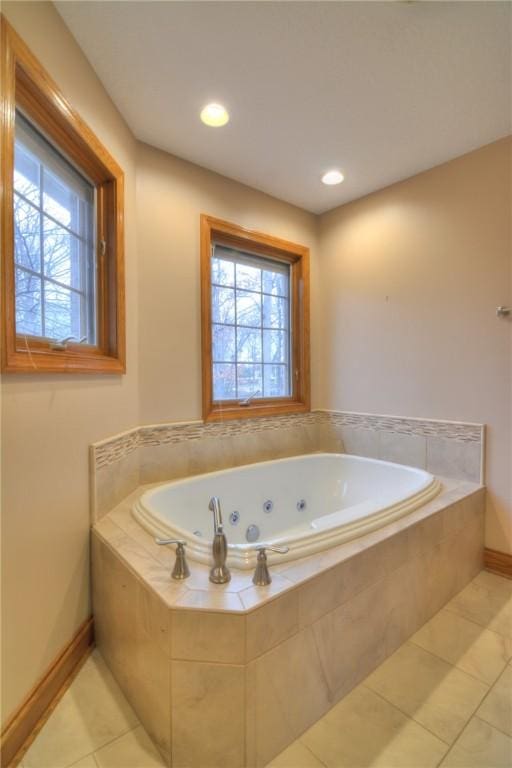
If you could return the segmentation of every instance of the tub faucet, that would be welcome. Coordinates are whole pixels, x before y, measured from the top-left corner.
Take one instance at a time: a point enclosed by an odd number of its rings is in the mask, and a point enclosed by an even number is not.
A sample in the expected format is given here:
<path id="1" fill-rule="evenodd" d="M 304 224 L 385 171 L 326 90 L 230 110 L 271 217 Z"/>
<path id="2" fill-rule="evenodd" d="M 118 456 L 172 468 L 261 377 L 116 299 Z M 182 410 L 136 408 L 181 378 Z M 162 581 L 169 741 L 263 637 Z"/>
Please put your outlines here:
<path id="1" fill-rule="evenodd" d="M 223 530 L 222 516 L 219 498 L 215 496 L 210 499 L 209 506 L 209 510 L 213 512 L 214 522 L 214 536 L 212 545 L 213 567 L 211 568 L 209 577 L 210 581 L 217 584 L 221 584 L 229 582 L 231 578 L 230 572 L 226 564 L 227 554 L 227 540 Z"/>
<path id="2" fill-rule="evenodd" d="M 281 554 L 287 554 L 290 548 L 286 546 L 269 546 L 260 546 L 256 548 L 257 553 L 258 551 L 256 568 L 252 580 L 256 586 L 266 586 L 270 584 L 272 579 L 268 570 L 266 550 Z"/>
<path id="3" fill-rule="evenodd" d="M 164 539 L 156 538 L 155 541 L 157 545 L 169 545 L 176 544 L 176 558 L 173 570 L 171 574 L 171 577 L 176 580 L 184 580 L 190 576 L 190 571 L 186 560 L 185 549 L 186 543 L 184 540 L 170 539 Z"/>

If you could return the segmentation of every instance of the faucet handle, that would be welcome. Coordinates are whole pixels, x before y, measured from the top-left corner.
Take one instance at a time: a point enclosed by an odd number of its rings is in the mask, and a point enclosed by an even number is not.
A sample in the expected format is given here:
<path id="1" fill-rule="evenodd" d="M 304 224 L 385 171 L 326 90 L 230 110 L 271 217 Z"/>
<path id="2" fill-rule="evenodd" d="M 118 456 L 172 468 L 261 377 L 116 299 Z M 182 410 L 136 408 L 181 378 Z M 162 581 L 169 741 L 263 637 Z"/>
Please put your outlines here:
<path id="1" fill-rule="evenodd" d="M 173 570 L 172 569 L 171 577 L 176 580 L 184 580 L 190 576 L 190 571 L 186 560 L 185 547 L 187 541 L 175 539 L 162 539 L 156 538 L 155 543 L 159 545 L 167 545 L 176 544 L 176 558 Z"/>
<path id="2" fill-rule="evenodd" d="M 286 546 L 274 546 L 270 545 L 266 546 L 264 545 L 256 548 L 258 553 L 256 566 L 252 581 L 256 586 L 266 586 L 270 584 L 272 580 L 270 574 L 267 563 L 267 550 L 275 552 L 279 554 L 287 554 L 290 548 Z"/>
<path id="3" fill-rule="evenodd" d="M 287 554 L 290 548 L 286 546 L 280 546 L 282 547 L 269 545 L 267 546 L 256 547 L 256 551 L 261 552 L 271 551 L 280 554 Z"/>

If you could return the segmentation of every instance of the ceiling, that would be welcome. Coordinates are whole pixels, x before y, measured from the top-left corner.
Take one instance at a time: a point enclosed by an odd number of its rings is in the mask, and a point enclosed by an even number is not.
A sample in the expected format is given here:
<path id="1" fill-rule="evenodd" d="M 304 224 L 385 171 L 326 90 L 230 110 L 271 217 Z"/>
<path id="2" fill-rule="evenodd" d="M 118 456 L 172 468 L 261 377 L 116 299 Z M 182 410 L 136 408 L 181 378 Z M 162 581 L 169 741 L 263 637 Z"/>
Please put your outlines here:
<path id="1" fill-rule="evenodd" d="M 511 133 L 511 3 L 505 2 L 196 2 L 78 1 L 55 5 L 137 138 L 143 141 L 315 213 L 323 212 Z M 203 126 L 198 117 L 201 108 L 209 101 L 223 102 L 232 117 L 227 126 L 215 129 Z M 346 181 L 337 187 L 326 187 L 319 181 L 322 173 L 336 166 L 343 171 Z"/>

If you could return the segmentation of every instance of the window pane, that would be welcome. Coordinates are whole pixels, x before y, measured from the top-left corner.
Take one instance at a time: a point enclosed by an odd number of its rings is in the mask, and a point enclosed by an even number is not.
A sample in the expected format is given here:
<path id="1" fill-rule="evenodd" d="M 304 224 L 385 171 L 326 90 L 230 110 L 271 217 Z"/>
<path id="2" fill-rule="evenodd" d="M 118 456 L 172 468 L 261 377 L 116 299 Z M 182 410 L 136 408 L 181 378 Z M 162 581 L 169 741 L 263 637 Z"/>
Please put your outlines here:
<path id="1" fill-rule="evenodd" d="M 288 363 L 288 335 L 285 331 L 263 330 L 263 359 L 265 363 Z"/>
<path id="2" fill-rule="evenodd" d="M 232 399 L 236 398 L 236 365 L 220 364 L 214 363 L 213 368 L 213 396 L 214 400 L 219 400 Z"/>
<path id="3" fill-rule="evenodd" d="M 81 296 L 69 290 L 45 281 L 44 288 L 45 328 L 45 335 L 50 338 L 60 339 L 72 336 L 79 341 L 81 337 L 81 311 L 82 307 Z"/>
<path id="4" fill-rule="evenodd" d="M 41 282 L 38 276 L 28 273 L 17 267 L 15 277 L 16 305 L 16 332 L 20 334 L 25 334 L 33 336 L 42 336 L 41 300 Z"/>
<path id="5" fill-rule="evenodd" d="M 38 207 L 40 203 L 39 174 L 40 167 L 36 158 L 22 146 L 20 142 L 16 140 L 15 145 L 14 174 L 14 189 L 32 202 Z"/>
<path id="6" fill-rule="evenodd" d="M 16 112 L 15 129 L 16 136 L 15 203 L 14 217 L 15 231 L 15 259 L 17 264 L 37 273 L 31 285 L 39 307 L 36 323 L 34 310 L 27 309 L 27 278 L 17 283 L 15 296 L 17 333 L 29 333 L 51 339 L 59 339 L 70 336 L 77 340 L 84 338 L 93 345 L 96 340 L 96 260 L 94 242 L 94 186 L 75 169 L 23 116 Z M 30 198 L 31 204 L 22 198 L 21 193 Z M 43 192 L 42 199 L 39 190 L 40 183 Z"/>
<path id="7" fill-rule="evenodd" d="M 237 341 L 237 361 L 254 362 L 261 363 L 262 354 L 261 331 L 244 328 L 238 328 Z"/>
<path id="8" fill-rule="evenodd" d="M 241 291 L 237 290 L 237 324 L 255 327 L 261 327 L 261 294 L 245 291 Z"/>
<path id="9" fill-rule="evenodd" d="M 234 289 L 214 287 L 212 290 L 212 321 L 218 323 L 223 323 L 234 324 L 235 320 L 235 293 Z"/>
<path id="10" fill-rule="evenodd" d="M 235 361 L 235 330 L 234 326 L 228 326 L 213 324 L 213 361 L 228 362 Z"/>
<path id="11" fill-rule="evenodd" d="M 81 270 L 80 253 L 81 241 L 65 229 L 44 216 L 43 220 L 44 240 L 44 270 L 45 276 L 81 291 L 86 292 L 85 277 Z"/>
<path id="12" fill-rule="evenodd" d="M 39 272 L 41 267 L 40 260 L 40 216 L 39 211 L 22 198 L 15 194 L 14 199 L 14 226 L 15 248 L 15 259 L 16 263 L 29 269 Z"/>
<path id="13" fill-rule="evenodd" d="M 213 283 L 225 286 L 234 286 L 234 282 L 235 266 L 233 262 L 213 257 L 211 261 L 211 266 L 212 274 L 211 279 Z"/>
<path id="14" fill-rule="evenodd" d="M 269 397 L 283 397 L 289 395 L 289 387 L 288 366 L 284 365 L 264 365 L 264 396 Z"/>
<path id="15" fill-rule="evenodd" d="M 262 389 L 262 365 L 246 364 L 238 364 L 237 367 L 238 393 L 238 397 L 242 399 L 256 393 L 261 393 Z"/>
<path id="16" fill-rule="evenodd" d="M 256 267 L 241 263 L 236 263 L 236 280 L 237 288 L 240 288 L 260 292 L 261 290 L 261 269 Z"/>
<path id="17" fill-rule="evenodd" d="M 212 278 L 212 327 L 214 399 L 242 399 L 257 393 L 259 397 L 284 397 L 290 394 L 290 376 L 289 343 L 290 311 L 289 290 L 290 268 L 288 264 L 223 246 L 215 245 L 215 256 L 211 258 Z M 236 387 L 233 381 L 233 370 L 236 377 Z M 222 375 L 222 381 L 215 380 Z"/>
<path id="18" fill-rule="evenodd" d="M 286 297 L 288 296 L 289 276 L 289 268 L 284 272 L 280 271 L 276 272 L 264 269 L 262 278 L 263 292 Z"/>
<path id="19" fill-rule="evenodd" d="M 280 297 L 268 295 L 263 295 L 263 325 L 268 328 L 274 328 L 287 329 L 289 324 L 288 300 Z"/>
<path id="20" fill-rule="evenodd" d="M 76 194 L 62 183 L 54 174 L 49 172 L 45 168 L 43 176 L 43 210 L 63 225 L 71 229 L 78 234 L 81 234 L 79 228 L 79 200 Z"/>

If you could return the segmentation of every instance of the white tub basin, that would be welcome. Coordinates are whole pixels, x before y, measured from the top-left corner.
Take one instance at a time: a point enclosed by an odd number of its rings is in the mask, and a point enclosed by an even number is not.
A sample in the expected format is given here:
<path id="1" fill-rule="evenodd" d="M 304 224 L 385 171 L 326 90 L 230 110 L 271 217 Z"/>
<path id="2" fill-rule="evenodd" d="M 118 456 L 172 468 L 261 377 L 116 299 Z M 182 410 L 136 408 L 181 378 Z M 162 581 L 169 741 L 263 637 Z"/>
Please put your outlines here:
<path id="1" fill-rule="evenodd" d="M 287 545 L 290 549 L 287 555 L 278 555 L 279 562 L 296 559 L 362 535 L 407 514 L 435 496 L 441 488 L 439 481 L 426 471 L 388 462 L 343 454 L 314 454 L 258 463 L 192 477 L 163 484 L 142 494 L 133 509 L 133 514 L 143 527 L 155 536 L 185 539 L 190 559 L 210 564 L 213 532 L 213 518 L 208 506 L 211 496 L 218 496 L 221 502 L 224 525 L 229 547 L 228 562 L 230 567 L 245 569 L 253 567 L 256 560 L 256 548 L 264 544 Z M 256 540 L 248 541 L 248 528 L 251 534 L 258 534 Z"/>

